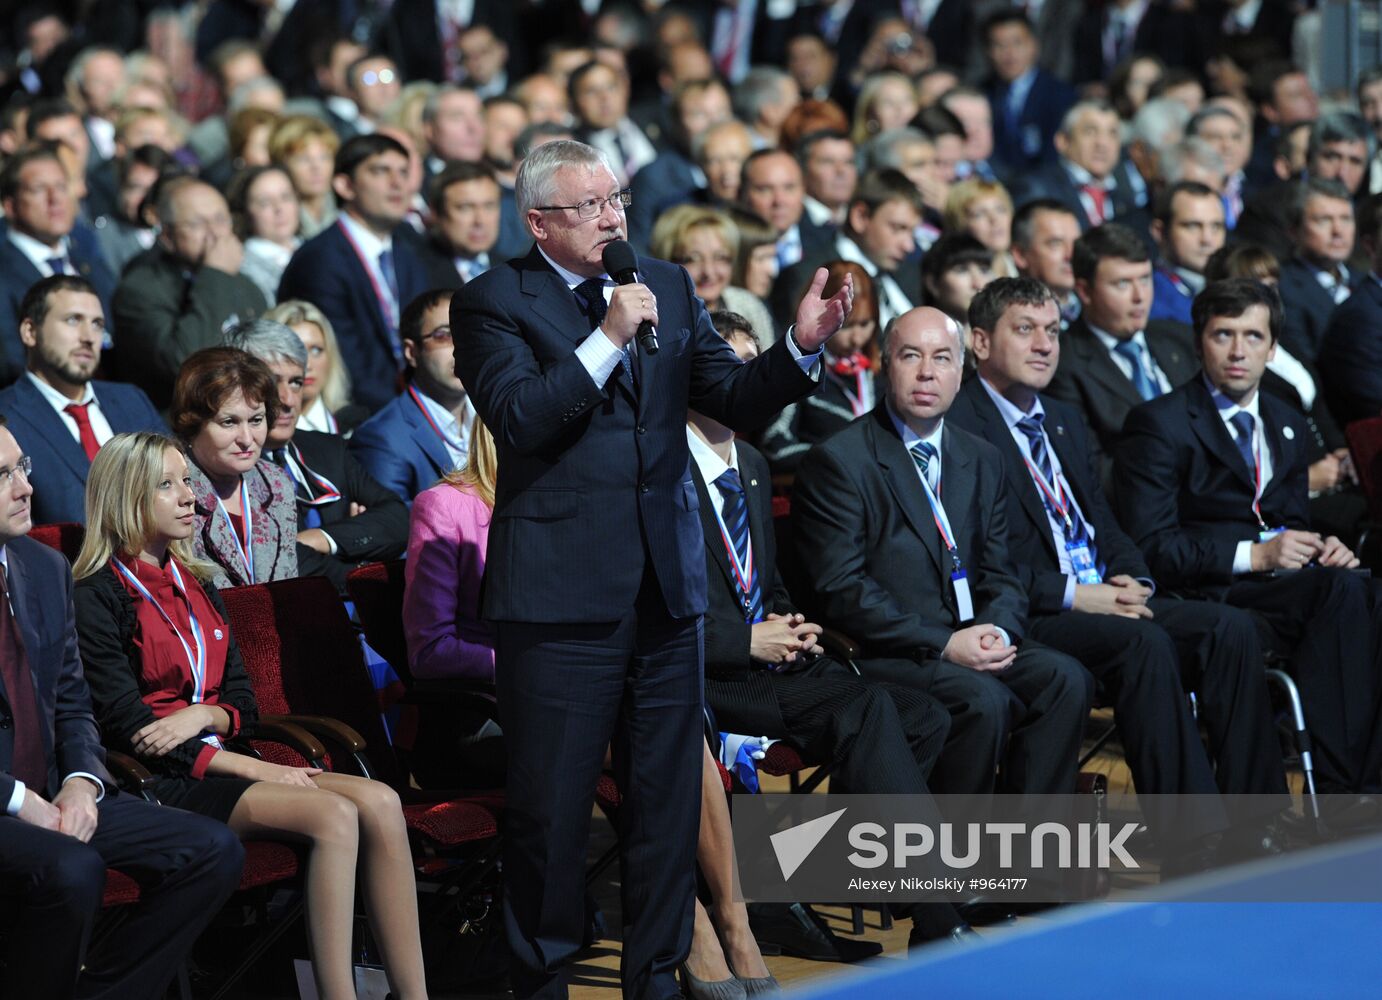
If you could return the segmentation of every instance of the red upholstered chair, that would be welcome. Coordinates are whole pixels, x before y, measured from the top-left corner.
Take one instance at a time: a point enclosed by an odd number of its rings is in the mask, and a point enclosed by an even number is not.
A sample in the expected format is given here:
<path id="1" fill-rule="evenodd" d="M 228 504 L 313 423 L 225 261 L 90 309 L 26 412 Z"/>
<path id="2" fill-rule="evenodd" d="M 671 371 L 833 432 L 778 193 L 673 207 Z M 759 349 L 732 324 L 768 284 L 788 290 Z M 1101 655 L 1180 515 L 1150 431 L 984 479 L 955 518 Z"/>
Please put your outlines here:
<path id="1" fill-rule="evenodd" d="M 36 525 L 30 530 L 30 537 L 60 552 L 71 562 L 75 562 L 84 537 L 84 525 L 72 521 L 52 524 Z"/>
<path id="2" fill-rule="evenodd" d="M 1370 519 L 1374 522 L 1382 522 L 1382 417 L 1373 417 L 1353 422 L 1346 427 L 1345 434 L 1362 489 L 1368 501 Z"/>

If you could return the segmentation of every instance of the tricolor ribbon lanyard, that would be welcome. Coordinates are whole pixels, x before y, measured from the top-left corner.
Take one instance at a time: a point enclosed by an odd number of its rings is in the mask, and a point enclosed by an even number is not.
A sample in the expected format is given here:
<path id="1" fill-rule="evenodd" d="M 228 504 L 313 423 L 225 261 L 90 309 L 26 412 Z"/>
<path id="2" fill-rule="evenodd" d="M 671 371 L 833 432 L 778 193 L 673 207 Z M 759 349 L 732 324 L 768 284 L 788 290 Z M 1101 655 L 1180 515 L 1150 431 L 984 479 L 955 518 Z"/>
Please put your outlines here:
<path id="1" fill-rule="evenodd" d="M 1254 420 L 1253 441 L 1254 469 L 1254 494 L 1252 504 L 1252 510 L 1259 526 L 1259 542 L 1267 542 L 1284 531 L 1285 527 L 1269 528 L 1262 517 L 1260 505 L 1265 486 L 1262 475 L 1261 434 L 1258 430 L 1256 420 Z"/>
<path id="2" fill-rule="evenodd" d="M 229 512 L 221 499 L 217 496 L 217 507 L 225 521 L 226 525 L 240 555 L 245 574 L 246 583 L 251 585 L 255 583 L 252 535 L 252 511 L 247 480 L 242 475 L 240 488 L 241 502 L 241 515 L 244 532 L 243 541 L 237 533 Z"/>
<path id="3" fill-rule="evenodd" d="M 963 624 L 973 620 L 974 614 L 971 594 L 966 571 L 963 566 L 945 510 L 938 497 L 932 490 L 926 476 L 921 474 L 920 478 L 942 542 L 948 552 L 952 566 L 950 577 L 955 595 L 959 621 Z M 941 488 L 939 483 L 937 489 Z"/>
<path id="4" fill-rule="evenodd" d="M 339 434 L 339 426 L 337 420 L 331 412 L 323 406 L 325 414 L 325 418 L 329 433 L 335 435 Z"/>
<path id="5" fill-rule="evenodd" d="M 449 453 L 453 450 L 450 438 L 443 431 L 429 412 L 421 397 L 412 385 L 408 385 L 407 391 L 426 422 L 440 439 Z"/>
<path id="6" fill-rule="evenodd" d="M 720 511 L 714 510 L 715 515 L 729 562 L 740 594 L 746 622 L 750 624 L 755 624 L 763 619 L 754 619 L 752 611 L 752 593 L 751 582 L 753 578 L 755 563 L 751 538 L 749 542 L 747 562 L 741 562 Z"/>
<path id="7" fill-rule="evenodd" d="M 1193 298 L 1193 294 L 1184 280 L 1172 271 L 1166 270 L 1164 273 L 1168 279 L 1181 294 L 1188 298 Z"/>
<path id="8" fill-rule="evenodd" d="M 204 633 L 196 616 L 187 589 L 175 560 L 170 559 L 168 564 L 175 588 L 186 602 L 192 636 L 191 645 L 167 611 L 152 595 L 135 573 L 117 559 L 112 559 L 111 564 L 139 594 L 142 599 L 156 610 L 173 631 L 182 647 L 192 673 L 193 687 L 190 704 L 200 704 L 204 701 L 207 656 Z M 223 745 L 214 733 L 201 736 L 203 743 L 219 748 Z"/>
<path id="9" fill-rule="evenodd" d="M 1103 582 L 1101 569 L 1095 562 L 1090 548 L 1087 530 L 1082 530 L 1077 536 L 1070 511 L 1073 500 L 1066 492 L 1053 468 L 1054 484 L 1048 482 L 1032 461 L 1024 455 L 1024 460 L 1047 508 L 1062 521 L 1065 547 L 1078 583 L 1084 585 L 1098 584 Z"/>
<path id="10" fill-rule="evenodd" d="M 394 354 L 396 363 L 402 363 L 402 349 L 397 334 L 399 324 L 396 313 L 396 307 L 391 296 L 380 285 L 373 268 L 345 225 L 338 221 L 337 225 L 358 259 L 367 276 L 391 335 L 391 348 Z"/>
<path id="11" fill-rule="evenodd" d="M 288 470 L 297 485 L 301 486 L 308 494 L 304 501 L 310 506 L 319 506 L 339 500 L 341 496 L 339 489 L 328 479 L 310 469 L 302 458 L 300 451 L 290 441 L 286 450 Z M 313 491 L 313 482 L 317 486 L 317 491 Z M 316 496 L 311 495 L 316 492 Z"/>
<path id="12" fill-rule="evenodd" d="M 855 391 L 851 392 L 847 387 L 844 391 L 846 396 L 850 403 L 854 416 L 858 417 L 869 411 L 872 407 L 867 405 L 869 387 L 867 381 L 871 374 L 869 370 L 865 369 L 855 371 Z"/>

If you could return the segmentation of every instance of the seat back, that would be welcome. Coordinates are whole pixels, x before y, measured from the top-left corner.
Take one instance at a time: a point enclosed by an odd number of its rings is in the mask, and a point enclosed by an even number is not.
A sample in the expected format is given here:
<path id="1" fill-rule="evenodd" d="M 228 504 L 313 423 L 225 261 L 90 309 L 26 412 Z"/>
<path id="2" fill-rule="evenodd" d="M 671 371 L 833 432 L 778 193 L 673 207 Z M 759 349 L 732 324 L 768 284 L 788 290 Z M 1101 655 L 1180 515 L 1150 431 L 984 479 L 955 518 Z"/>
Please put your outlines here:
<path id="1" fill-rule="evenodd" d="M 366 741 L 370 761 L 383 781 L 394 785 L 403 778 L 383 726 L 357 632 L 333 586 L 324 577 L 304 577 L 223 590 L 221 594 L 262 714 L 302 714 L 328 716 L 352 726 Z"/>
<path id="2" fill-rule="evenodd" d="M 1373 521 L 1382 520 L 1382 416 L 1355 421 L 1346 427 L 1345 433 L 1361 486 L 1368 502 L 1370 516 Z"/>
<path id="3" fill-rule="evenodd" d="M 403 559 L 365 564 L 351 571 L 347 578 L 347 589 L 370 646 L 390 664 L 405 686 L 411 687 L 413 682 L 409 667 L 405 634 L 402 619 L 405 582 Z"/>
<path id="4" fill-rule="evenodd" d="M 84 525 L 74 522 L 62 522 L 53 524 L 35 525 L 30 532 L 30 537 L 62 553 L 71 564 L 75 562 L 84 538 Z"/>

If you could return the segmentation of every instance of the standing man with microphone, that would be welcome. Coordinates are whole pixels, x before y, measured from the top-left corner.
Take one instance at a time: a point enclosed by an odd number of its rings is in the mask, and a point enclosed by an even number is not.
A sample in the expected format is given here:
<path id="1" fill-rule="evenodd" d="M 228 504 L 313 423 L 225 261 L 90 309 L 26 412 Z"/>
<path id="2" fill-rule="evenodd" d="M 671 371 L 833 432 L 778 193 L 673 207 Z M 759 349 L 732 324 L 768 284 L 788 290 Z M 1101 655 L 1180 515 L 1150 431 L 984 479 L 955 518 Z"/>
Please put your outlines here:
<path id="1" fill-rule="evenodd" d="M 636 264 L 638 281 L 616 286 L 608 272 L 630 269 L 617 259 L 629 197 L 600 151 L 577 141 L 555 141 L 526 157 L 517 177 L 517 205 L 536 242 L 532 252 L 488 271 L 461 289 L 451 303 L 457 371 L 497 443 L 499 474 L 482 611 L 496 626 L 496 672 L 501 718 L 512 752 L 507 793 L 505 920 L 513 956 L 511 979 L 515 997 L 566 997 L 562 968 L 582 944 L 585 863 L 594 790 L 606 747 L 613 743 L 615 774 L 626 801 L 618 816 L 623 870 L 623 996 L 651 1000 L 680 996 L 674 974 L 690 947 L 702 755 L 702 616 L 707 604 L 699 508 L 684 429 L 688 406 L 738 430 L 762 426 L 785 405 L 811 393 L 818 382 L 822 344 L 840 328 L 852 302 L 852 285 L 823 301 L 826 270 L 819 270 L 788 335 L 754 362 L 742 363 L 714 330 L 685 270 L 657 259 Z M 763 606 L 750 573 L 745 609 Z M 635 340 L 644 322 L 656 340 Z"/>

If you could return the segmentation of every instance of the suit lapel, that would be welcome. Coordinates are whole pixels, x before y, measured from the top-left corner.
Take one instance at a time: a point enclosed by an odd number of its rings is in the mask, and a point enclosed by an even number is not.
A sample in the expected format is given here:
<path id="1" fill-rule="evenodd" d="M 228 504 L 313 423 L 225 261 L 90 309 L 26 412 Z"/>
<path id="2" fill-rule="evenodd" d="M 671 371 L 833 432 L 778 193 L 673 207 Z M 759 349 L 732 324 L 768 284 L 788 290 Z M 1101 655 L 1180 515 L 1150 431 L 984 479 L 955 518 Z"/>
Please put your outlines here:
<path id="1" fill-rule="evenodd" d="M 950 428 L 944 428 L 942 434 L 942 456 L 941 499 L 961 560 L 967 560 L 969 554 L 961 547 L 972 511 L 976 482 L 972 462 L 972 457 L 956 439 L 955 433 Z"/>
<path id="2" fill-rule="evenodd" d="M 1121 371 L 1092 331 L 1081 322 L 1082 334 L 1077 338 L 1072 338 L 1078 350 L 1084 353 L 1091 379 L 1100 384 L 1130 406 L 1140 405 L 1143 400 L 1130 379 Z"/>
<path id="3" fill-rule="evenodd" d="M 1031 521 L 1053 556 L 1057 555 L 1050 529 L 1050 521 L 1020 450 L 1000 412 L 988 395 L 976 375 L 961 392 L 968 394 L 983 428 L 983 436 L 1001 451 L 1007 468 L 1007 472 L 1016 490 L 1023 512 Z M 1054 437 L 1054 430 L 1048 427 L 1048 432 Z"/>
<path id="4" fill-rule="evenodd" d="M 531 301 L 532 309 L 558 334 L 575 344 L 581 343 L 589 334 L 589 321 L 582 311 L 574 293 L 534 247 L 523 261 L 520 274 L 520 289 Z"/>
<path id="5" fill-rule="evenodd" d="M 401 402 L 404 421 L 409 426 L 412 438 L 418 442 L 419 446 L 439 477 L 450 471 L 451 463 L 450 454 L 446 446 L 424 417 L 416 403 L 406 393 Z"/>
<path id="6" fill-rule="evenodd" d="M 943 564 L 940 550 L 941 544 L 932 513 L 919 480 L 916 466 L 892 425 L 890 413 L 885 405 L 878 405 L 873 412 L 875 420 L 873 427 L 875 458 L 882 471 L 896 502 L 915 533 L 921 538 L 937 569 L 944 577 L 948 576 L 949 567 Z M 946 464 L 943 457 L 943 473 Z"/>
<path id="7" fill-rule="evenodd" d="M 81 482 L 85 481 L 90 465 L 84 451 L 73 437 L 62 419 L 32 384 L 26 376 L 22 376 L 15 384 L 15 391 L 23 403 L 23 419 L 29 421 L 35 432 L 44 439 L 52 450 Z"/>
<path id="8" fill-rule="evenodd" d="M 1251 492 L 1255 492 L 1256 487 L 1252 472 L 1247 467 L 1229 430 L 1220 416 L 1212 398 L 1201 382 L 1195 382 L 1190 397 L 1190 416 L 1192 428 L 1204 446 L 1220 460 L 1246 487 Z"/>
<path id="9" fill-rule="evenodd" d="M 1173 389 L 1186 381 L 1198 371 L 1199 365 L 1194 357 L 1187 356 L 1182 346 L 1176 343 L 1166 335 L 1164 330 L 1155 333 L 1149 328 L 1144 334 L 1151 354 L 1157 365 L 1166 376 Z"/>
<path id="10" fill-rule="evenodd" d="M 699 470 L 692 459 L 693 479 L 698 493 L 700 518 L 702 525 L 704 541 L 712 562 L 718 567 L 726 585 L 737 598 L 738 592 L 712 504 L 712 500 L 709 490 L 715 487 L 704 482 Z"/>
<path id="11" fill-rule="evenodd" d="M 1286 429 L 1278 418 L 1278 413 L 1259 388 L 1259 413 L 1262 419 L 1264 439 L 1264 445 L 1270 449 L 1273 465 L 1273 477 L 1264 490 L 1264 497 L 1290 481 L 1290 477 L 1285 473 L 1297 462 L 1298 450 L 1305 445 L 1296 439 L 1293 431 L 1288 437 Z"/>

